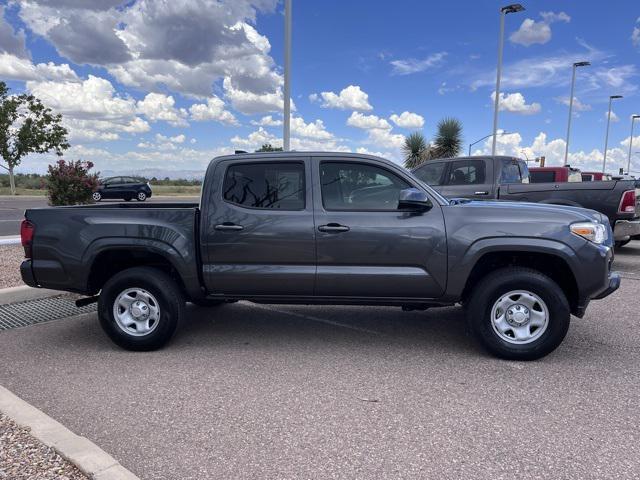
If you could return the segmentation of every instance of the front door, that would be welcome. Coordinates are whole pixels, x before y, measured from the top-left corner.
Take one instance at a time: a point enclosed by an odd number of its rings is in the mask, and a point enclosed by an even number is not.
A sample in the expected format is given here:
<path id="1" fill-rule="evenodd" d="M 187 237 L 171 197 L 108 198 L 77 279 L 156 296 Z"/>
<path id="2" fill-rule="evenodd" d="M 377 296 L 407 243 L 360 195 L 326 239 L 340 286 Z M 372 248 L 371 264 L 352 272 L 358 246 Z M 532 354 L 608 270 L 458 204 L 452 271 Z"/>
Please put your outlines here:
<path id="1" fill-rule="evenodd" d="M 314 193 L 317 247 L 317 267 L 316 296 L 371 298 L 436 298 L 444 292 L 446 277 L 446 239 L 442 209 L 434 197 L 432 210 L 419 214 L 400 211 L 398 205 L 400 191 L 407 188 L 423 188 L 399 168 L 391 168 L 387 164 L 370 159 L 328 160 L 317 158 L 313 163 L 314 175 L 319 181 L 314 182 Z"/>
<path id="2" fill-rule="evenodd" d="M 315 237 L 311 188 L 311 176 L 308 157 L 295 158 L 287 156 L 286 160 L 228 160 L 219 162 L 212 178 L 213 185 L 203 202 L 208 202 L 206 218 L 202 218 L 202 246 L 205 284 L 209 293 L 245 296 L 309 296 L 313 294 L 315 274 Z"/>

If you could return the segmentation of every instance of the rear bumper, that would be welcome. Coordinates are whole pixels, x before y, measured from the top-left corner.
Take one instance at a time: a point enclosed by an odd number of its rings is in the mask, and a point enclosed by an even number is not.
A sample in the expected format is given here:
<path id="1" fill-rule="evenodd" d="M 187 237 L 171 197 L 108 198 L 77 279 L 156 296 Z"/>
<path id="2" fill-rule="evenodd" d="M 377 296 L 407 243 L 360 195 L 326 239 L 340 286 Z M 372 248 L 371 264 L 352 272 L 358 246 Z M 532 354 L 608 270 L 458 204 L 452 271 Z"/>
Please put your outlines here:
<path id="1" fill-rule="evenodd" d="M 619 241 L 629 240 L 628 239 L 634 236 L 640 235 L 640 219 L 635 219 L 631 220 L 620 220 L 616 221 L 613 229 L 614 233 L 614 240 Z"/>
<path id="2" fill-rule="evenodd" d="M 23 282 L 27 285 L 31 287 L 38 288 L 38 286 L 33 273 L 32 263 L 33 262 L 29 259 L 23 261 L 20 267 L 20 271 Z"/>

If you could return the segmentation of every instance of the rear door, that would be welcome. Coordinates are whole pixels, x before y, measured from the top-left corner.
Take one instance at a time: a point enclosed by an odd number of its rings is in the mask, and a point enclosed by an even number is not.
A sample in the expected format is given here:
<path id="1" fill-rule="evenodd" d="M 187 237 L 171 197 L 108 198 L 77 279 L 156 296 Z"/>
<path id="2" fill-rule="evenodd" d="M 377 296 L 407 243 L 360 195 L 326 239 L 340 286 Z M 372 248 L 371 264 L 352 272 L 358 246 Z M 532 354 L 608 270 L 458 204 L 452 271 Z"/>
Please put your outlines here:
<path id="1" fill-rule="evenodd" d="M 266 296 L 312 295 L 315 277 L 315 238 L 309 157 L 292 157 L 288 156 L 282 160 L 224 160 L 218 163 L 211 179 L 213 184 L 202 202 L 207 202 L 206 215 L 201 221 L 204 282 L 210 294 Z"/>
<path id="2" fill-rule="evenodd" d="M 443 293 L 446 281 L 446 240 L 442 208 L 434 197 L 432 210 L 419 214 L 398 211 L 399 192 L 406 188 L 422 188 L 412 178 L 382 162 L 372 160 L 316 158 L 313 163 L 314 173 L 314 195 L 317 248 L 317 271 L 316 292 L 317 296 L 361 298 L 435 298 Z"/>
<path id="3" fill-rule="evenodd" d="M 450 166 L 447 176 L 444 188 L 442 193 L 447 197 L 451 198 L 460 197 L 482 199 L 492 198 L 494 187 L 492 165 L 494 163 L 482 158 L 473 159 L 469 158 L 458 160 L 450 162 Z"/>

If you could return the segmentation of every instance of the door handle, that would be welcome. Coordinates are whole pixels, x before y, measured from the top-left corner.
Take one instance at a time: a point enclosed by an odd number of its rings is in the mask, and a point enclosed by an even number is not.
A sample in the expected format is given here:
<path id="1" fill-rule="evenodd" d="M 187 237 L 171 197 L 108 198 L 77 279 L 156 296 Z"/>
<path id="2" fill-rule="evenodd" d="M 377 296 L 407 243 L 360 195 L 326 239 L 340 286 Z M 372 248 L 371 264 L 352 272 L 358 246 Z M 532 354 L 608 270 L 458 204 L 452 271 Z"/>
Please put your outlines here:
<path id="1" fill-rule="evenodd" d="M 347 226 L 342 225 L 335 223 L 328 223 L 330 224 L 318 226 L 318 231 L 329 233 L 335 233 L 346 232 L 350 230 L 351 229 Z"/>
<path id="2" fill-rule="evenodd" d="M 476 195 L 487 195 L 490 193 L 487 191 L 477 191 L 473 193 Z"/>
<path id="3" fill-rule="evenodd" d="M 231 222 L 225 222 L 221 224 L 215 225 L 214 229 L 220 231 L 238 231 L 243 230 L 244 227 L 240 225 L 235 224 Z"/>

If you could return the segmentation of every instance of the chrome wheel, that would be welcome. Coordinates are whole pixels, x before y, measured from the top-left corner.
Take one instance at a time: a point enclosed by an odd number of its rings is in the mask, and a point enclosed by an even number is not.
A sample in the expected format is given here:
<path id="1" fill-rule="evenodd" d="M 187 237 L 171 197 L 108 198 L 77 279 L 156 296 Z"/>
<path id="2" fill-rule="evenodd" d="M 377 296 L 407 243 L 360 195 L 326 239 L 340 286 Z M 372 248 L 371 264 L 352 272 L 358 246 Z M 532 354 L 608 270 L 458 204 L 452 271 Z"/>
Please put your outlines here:
<path id="1" fill-rule="evenodd" d="M 137 200 L 140 201 L 145 201 L 147 197 L 145 193 L 143 192 L 139 192 L 137 195 Z"/>
<path id="2" fill-rule="evenodd" d="M 537 294 L 524 290 L 515 290 L 501 296 L 494 304 L 491 311 L 491 318 L 493 330 L 503 340 L 512 344 L 525 344 L 533 342 L 543 335 L 549 325 L 549 311 L 545 303 Z"/>
<path id="3" fill-rule="evenodd" d="M 113 311 L 114 318 L 118 327 L 128 335 L 137 336 L 142 336 L 147 335 L 154 331 L 158 324 L 160 319 L 160 308 L 158 303 L 154 296 L 147 291 L 139 288 L 130 288 L 120 293 L 114 302 Z"/>
<path id="4" fill-rule="evenodd" d="M 101 194 L 98 192 L 94 192 L 92 195 L 92 199 L 96 202 L 100 201 L 101 199 Z"/>

